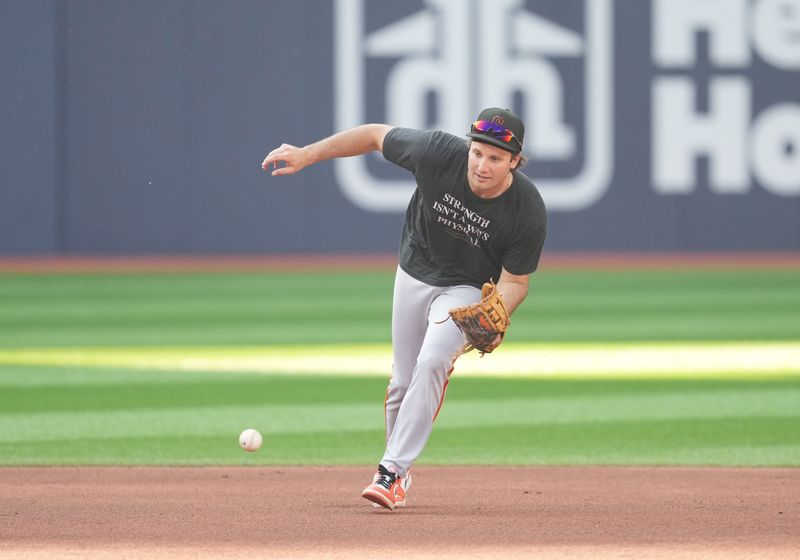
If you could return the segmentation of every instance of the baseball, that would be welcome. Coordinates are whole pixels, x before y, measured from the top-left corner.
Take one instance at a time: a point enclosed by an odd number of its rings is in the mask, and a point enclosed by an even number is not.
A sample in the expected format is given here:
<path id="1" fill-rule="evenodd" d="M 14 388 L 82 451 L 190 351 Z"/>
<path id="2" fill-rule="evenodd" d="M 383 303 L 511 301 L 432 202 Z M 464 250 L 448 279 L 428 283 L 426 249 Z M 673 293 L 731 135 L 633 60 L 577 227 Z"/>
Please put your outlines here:
<path id="1" fill-rule="evenodd" d="M 254 452 L 260 448 L 263 440 L 261 434 L 255 429 L 250 428 L 244 430 L 239 437 L 239 444 L 246 452 Z"/>

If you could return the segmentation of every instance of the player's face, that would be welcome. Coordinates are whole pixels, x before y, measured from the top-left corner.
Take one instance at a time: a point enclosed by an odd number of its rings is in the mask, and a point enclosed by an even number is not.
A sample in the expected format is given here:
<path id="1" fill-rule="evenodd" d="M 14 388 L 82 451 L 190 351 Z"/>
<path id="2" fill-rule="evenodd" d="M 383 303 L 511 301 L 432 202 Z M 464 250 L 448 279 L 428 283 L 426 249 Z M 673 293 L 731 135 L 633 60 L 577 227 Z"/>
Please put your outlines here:
<path id="1" fill-rule="evenodd" d="M 493 198 L 503 193 L 509 185 L 509 175 L 520 159 L 520 155 L 514 155 L 503 149 L 487 144 L 473 141 L 470 145 L 468 164 L 468 182 L 473 192 L 481 198 Z"/>

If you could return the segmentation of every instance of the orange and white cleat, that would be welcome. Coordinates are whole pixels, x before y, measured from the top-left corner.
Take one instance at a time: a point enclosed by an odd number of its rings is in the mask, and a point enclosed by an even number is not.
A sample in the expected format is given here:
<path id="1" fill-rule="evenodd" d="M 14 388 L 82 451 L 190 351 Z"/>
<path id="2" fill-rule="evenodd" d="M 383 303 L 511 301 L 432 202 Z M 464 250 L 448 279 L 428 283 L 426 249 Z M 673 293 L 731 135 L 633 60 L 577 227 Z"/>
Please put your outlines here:
<path id="1" fill-rule="evenodd" d="M 396 507 L 398 502 L 397 498 L 398 488 L 400 488 L 400 480 L 396 473 L 380 464 L 371 484 L 365 488 L 362 493 L 362 497 L 381 507 L 392 510 Z M 405 490 L 402 490 L 402 505 L 405 505 Z"/>
<path id="2" fill-rule="evenodd" d="M 404 476 L 397 476 L 398 483 L 395 487 L 395 508 L 401 508 L 406 506 L 406 493 L 411 485 L 411 480 L 410 471 Z M 383 507 L 377 503 L 372 503 L 374 508 Z"/>
<path id="3" fill-rule="evenodd" d="M 395 496 L 395 507 L 406 507 L 406 491 L 410 488 L 411 484 L 411 480 L 410 471 L 404 476 L 398 476 L 398 483 L 396 487 Z"/>

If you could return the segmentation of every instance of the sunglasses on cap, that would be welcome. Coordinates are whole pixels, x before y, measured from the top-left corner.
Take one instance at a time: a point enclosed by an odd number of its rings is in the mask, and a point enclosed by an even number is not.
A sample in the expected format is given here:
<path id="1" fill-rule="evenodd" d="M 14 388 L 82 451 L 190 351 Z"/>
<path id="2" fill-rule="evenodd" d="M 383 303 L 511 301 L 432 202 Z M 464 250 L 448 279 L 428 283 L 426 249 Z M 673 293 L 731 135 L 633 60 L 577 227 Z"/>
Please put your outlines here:
<path id="1" fill-rule="evenodd" d="M 509 144 L 513 141 L 515 142 L 517 149 L 521 149 L 521 143 L 516 137 L 511 130 L 487 120 L 478 120 L 473 123 L 471 127 L 471 132 L 490 136 L 505 143 Z"/>

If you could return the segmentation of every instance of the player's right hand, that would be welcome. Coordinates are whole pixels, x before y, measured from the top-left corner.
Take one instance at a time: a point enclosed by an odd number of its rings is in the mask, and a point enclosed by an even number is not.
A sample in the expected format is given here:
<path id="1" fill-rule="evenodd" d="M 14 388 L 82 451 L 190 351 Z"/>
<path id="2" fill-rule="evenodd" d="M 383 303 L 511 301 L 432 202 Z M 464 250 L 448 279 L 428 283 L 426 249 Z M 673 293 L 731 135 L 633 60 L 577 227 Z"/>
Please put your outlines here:
<path id="1" fill-rule="evenodd" d="M 312 163 L 312 161 L 307 149 L 298 147 L 284 143 L 279 147 L 269 153 L 264 160 L 261 167 L 266 171 L 270 171 L 270 166 L 272 166 L 271 176 L 288 175 L 293 174 Z"/>

